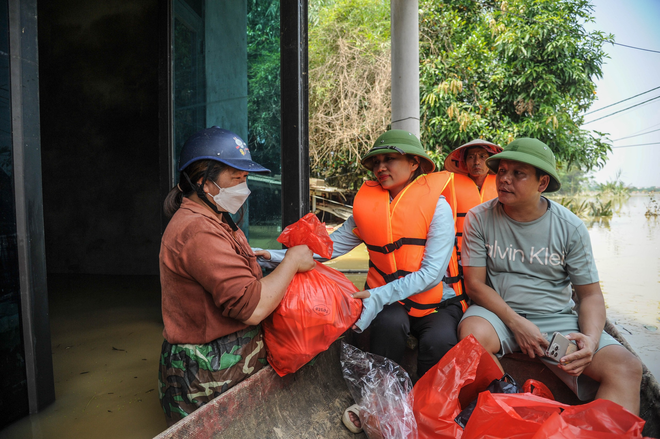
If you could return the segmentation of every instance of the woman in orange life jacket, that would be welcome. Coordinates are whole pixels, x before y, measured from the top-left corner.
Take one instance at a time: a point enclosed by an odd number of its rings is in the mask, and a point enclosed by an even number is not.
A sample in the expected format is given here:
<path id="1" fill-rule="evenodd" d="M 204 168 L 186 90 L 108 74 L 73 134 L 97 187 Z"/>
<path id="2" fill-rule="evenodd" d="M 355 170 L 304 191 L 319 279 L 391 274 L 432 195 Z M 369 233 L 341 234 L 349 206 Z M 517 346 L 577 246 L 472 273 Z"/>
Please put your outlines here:
<path id="1" fill-rule="evenodd" d="M 457 343 L 456 329 L 466 307 L 465 302 L 443 281 L 454 249 L 454 219 L 451 207 L 442 194 L 450 189 L 451 174 L 447 172 L 432 173 L 435 167 L 415 135 L 403 130 L 392 130 L 380 135 L 374 146 L 362 159 L 362 165 L 374 173 L 375 180 L 365 182 L 355 197 L 352 216 L 330 236 L 334 243 L 333 258 L 343 255 L 364 242 L 369 250 L 370 266 L 365 290 L 354 294 L 354 297 L 363 299 L 363 311 L 354 328 L 358 333 L 370 326 L 370 351 L 399 363 L 403 358 L 409 333 L 419 339 L 417 371 L 420 377 L 437 363 L 446 352 Z M 359 432 L 360 424 L 357 406 L 351 406 L 344 414 L 344 422 L 351 431 Z M 281 257 L 281 251 L 266 250 L 255 253 L 276 264 Z"/>

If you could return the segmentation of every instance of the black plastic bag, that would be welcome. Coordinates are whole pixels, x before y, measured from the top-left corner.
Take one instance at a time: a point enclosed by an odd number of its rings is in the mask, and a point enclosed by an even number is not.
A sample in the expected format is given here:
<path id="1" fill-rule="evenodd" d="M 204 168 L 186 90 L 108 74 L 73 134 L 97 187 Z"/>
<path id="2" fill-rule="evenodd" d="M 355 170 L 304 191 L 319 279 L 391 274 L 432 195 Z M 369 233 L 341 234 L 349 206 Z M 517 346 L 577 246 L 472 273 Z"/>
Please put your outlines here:
<path id="1" fill-rule="evenodd" d="M 489 385 L 486 390 L 492 393 L 498 393 L 509 394 L 520 393 L 520 389 L 518 385 L 510 375 L 505 373 L 502 378 L 492 381 Z M 462 410 L 460 414 L 455 418 L 455 422 L 463 428 L 465 427 L 476 406 L 478 398 L 472 401 L 466 408 Z"/>

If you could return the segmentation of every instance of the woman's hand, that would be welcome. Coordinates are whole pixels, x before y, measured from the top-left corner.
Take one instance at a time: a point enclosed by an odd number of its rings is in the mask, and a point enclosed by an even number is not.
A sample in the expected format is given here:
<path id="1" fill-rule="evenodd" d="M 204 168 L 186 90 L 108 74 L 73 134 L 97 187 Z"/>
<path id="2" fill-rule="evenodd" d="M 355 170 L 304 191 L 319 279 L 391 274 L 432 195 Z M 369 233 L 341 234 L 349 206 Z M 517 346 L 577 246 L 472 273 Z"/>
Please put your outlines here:
<path id="1" fill-rule="evenodd" d="M 316 263 L 313 257 L 313 252 L 305 245 L 300 245 L 289 248 L 286 253 L 284 260 L 289 260 L 296 264 L 297 272 L 304 272 L 309 271 L 316 267 Z"/>
<path id="2" fill-rule="evenodd" d="M 352 297 L 358 299 L 365 299 L 370 297 L 371 295 L 369 290 L 362 290 L 364 291 L 359 291 L 355 293 L 353 293 Z"/>
<path id="3" fill-rule="evenodd" d="M 255 250 L 254 253 L 257 257 L 261 257 L 265 259 L 265 260 L 269 260 L 271 259 L 271 255 L 269 251 L 265 250 Z"/>

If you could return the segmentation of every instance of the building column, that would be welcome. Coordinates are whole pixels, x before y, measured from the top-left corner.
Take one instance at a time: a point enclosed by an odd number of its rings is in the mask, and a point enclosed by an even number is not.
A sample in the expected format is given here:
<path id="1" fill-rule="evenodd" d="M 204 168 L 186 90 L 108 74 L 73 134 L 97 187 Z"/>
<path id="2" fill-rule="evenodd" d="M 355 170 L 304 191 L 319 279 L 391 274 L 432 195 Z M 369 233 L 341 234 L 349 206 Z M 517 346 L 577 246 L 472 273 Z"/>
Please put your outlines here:
<path id="1" fill-rule="evenodd" d="M 32 415 L 55 400 L 47 289 L 42 186 L 39 104 L 37 21 L 37 0 L 10 0 L 8 4 L 9 32 L 11 113 L 12 117 L 12 145 L 14 161 L 15 204 L 22 319 L 29 409 Z"/>
<path id="2" fill-rule="evenodd" d="M 419 47 L 418 0 L 391 0 L 391 54 L 392 122 L 392 128 L 407 130 L 419 137 L 420 133 L 419 68 Z"/>

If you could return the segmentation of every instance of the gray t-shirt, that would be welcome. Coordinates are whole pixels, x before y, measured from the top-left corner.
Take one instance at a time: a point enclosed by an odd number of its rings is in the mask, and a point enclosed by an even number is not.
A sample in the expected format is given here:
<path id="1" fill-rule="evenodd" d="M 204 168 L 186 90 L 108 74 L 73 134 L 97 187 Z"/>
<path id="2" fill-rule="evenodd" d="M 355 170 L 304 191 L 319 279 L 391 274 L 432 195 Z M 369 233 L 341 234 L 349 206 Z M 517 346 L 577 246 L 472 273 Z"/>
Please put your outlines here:
<path id="1" fill-rule="evenodd" d="M 532 222 L 520 222 L 512 220 L 504 211 L 497 197 L 472 209 L 467 214 L 464 227 L 462 262 L 464 266 L 487 267 L 487 282 L 516 313 L 543 314 L 562 312 L 573 305 L 569 284 L 584 285 L 599 281 L 587 227 L 579 218 L 558 203 L 548 200 L 548 209 L 544 215 Z"/>

